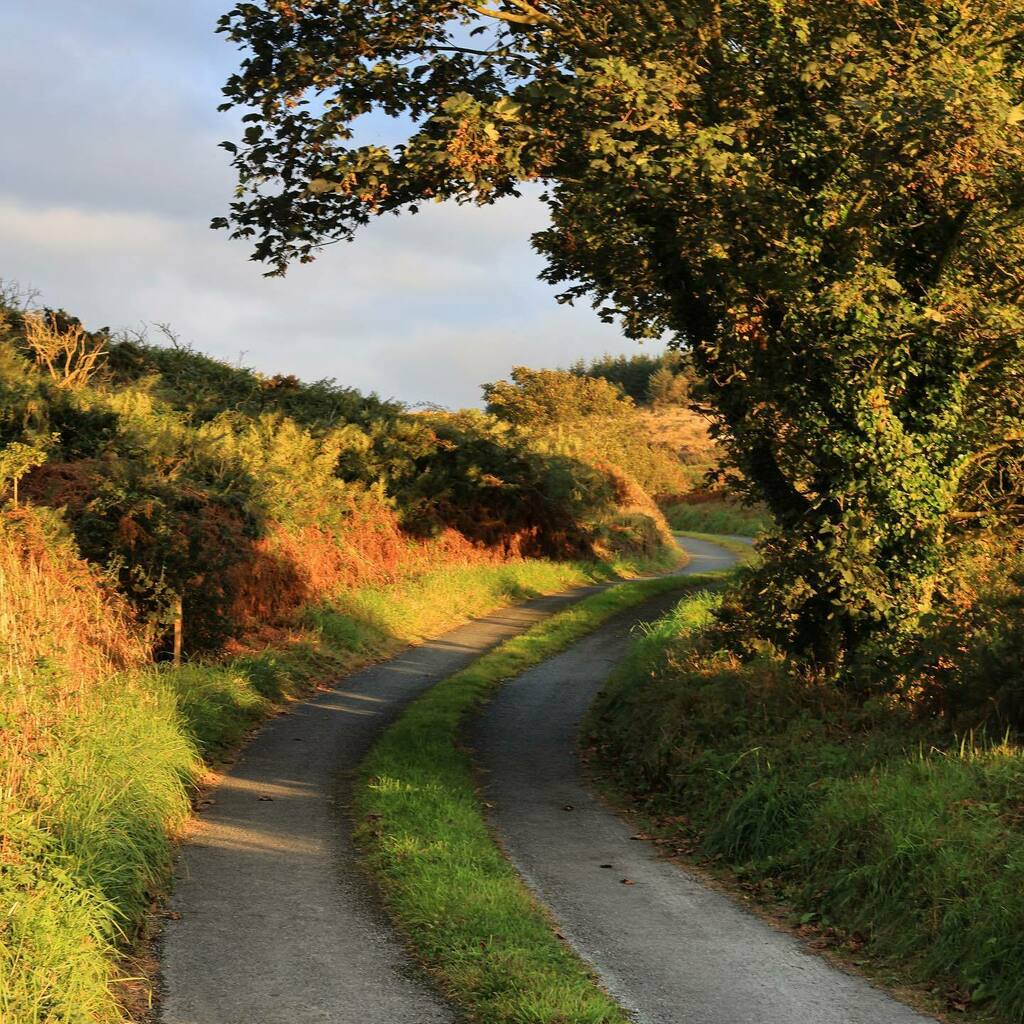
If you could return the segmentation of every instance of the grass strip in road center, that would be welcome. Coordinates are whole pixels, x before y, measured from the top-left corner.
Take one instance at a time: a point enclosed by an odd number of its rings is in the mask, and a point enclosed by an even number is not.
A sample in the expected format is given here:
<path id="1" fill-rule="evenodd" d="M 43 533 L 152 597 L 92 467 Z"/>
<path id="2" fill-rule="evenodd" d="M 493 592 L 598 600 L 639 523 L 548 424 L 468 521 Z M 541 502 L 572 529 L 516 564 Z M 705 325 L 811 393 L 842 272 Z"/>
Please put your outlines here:
<path id="1" fill-rule="evenodd" d="M 673 590 L 689 591 L 721 581 L 723 573 L 663 578 L 621 584 L 586 599 L 509 640 L 419 697 L 380 739 L 363 764 L 356 789 L 357 837 L 396 923 L 449 998 L 478 1021 L 497 1024 L 627 1024 L 629 1018 L 599 986 L 587 966 L 561 941 L 547 912 L 539 906 L 490 835 L 470 756 L 458 740 L 464 716 L 484 703 L 499 685 L 567 648 L 618 613 Z"/>

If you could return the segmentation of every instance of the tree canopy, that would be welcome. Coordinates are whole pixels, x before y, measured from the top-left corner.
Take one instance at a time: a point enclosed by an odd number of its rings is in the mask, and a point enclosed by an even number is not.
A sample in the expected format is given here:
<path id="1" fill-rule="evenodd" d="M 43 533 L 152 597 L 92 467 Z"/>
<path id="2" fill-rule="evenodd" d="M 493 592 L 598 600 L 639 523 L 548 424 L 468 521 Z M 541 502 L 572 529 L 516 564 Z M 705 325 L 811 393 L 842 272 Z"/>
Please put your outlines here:
<path id="1" fill-rule="evenodd" d="M 230 145 L 240 185 L 229 216 L 214 222 L 253 242 L 255 257 L 281 273 L 292 260 L 308 261 L 322 243 L 347 238 L 371 217 L 433 200 L 490 203 L 530 181 L 542 182 L 552 224 L 532 237 L 564 302 L 584 298 L 633 338 L 669 336 L 690 349 L 739 488 L 767 502 L 781 530 L 750 593 L 768 637 L 825 665 L 836 665 L 881 629 L 907 629 L 941 596 L 943 575 L 961 540 L 981 525 L 1019 513 L 1022 446 L 1022 204 L 1024 200 L 1024 10 L 1017 0 L 641 0 L 633 4 L 552 0 L 267 0 L 237 4 L 220 28 L 246 52 L 226 87 L 227 105 L 247 107 L 245 136 Z M 373 110 L 408 118 L 409 138 L 395 148 L 358 144 L 358 119 Z"/>

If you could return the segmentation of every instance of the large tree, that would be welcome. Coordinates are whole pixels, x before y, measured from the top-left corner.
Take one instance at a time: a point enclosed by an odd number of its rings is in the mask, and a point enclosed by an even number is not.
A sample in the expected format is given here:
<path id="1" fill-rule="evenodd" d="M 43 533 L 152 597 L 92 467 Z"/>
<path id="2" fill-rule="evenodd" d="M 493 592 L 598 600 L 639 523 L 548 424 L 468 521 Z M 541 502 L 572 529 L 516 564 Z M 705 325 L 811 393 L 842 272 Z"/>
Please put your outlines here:
<path id="1" fill-rule="evenodd" d="M 831 666 L 881 628 L 906 628 L 929 609 L 964 531 L 1019 506 L 1017 462 L 1021 454 L 1024 207 L 1024 4 L 1016 0 L 478 0 L 267 0 L 240 4 L 222 19 L 222 31 L 246 49 L 240 69 L 226 84 L 227 105 L 248 108 L 244 138 L 232 150 L 240 187 L 229 217 L 214 222 L 255 243 L 255 256 L 279 272 L 377 215 L 444 198 L 488 204 L 532 180 L 543 183 L 552 225 L 532 238 L 565 302 L 585 297 L 634 338 L 669 335 L 691 350 L 738 484 L 769 505 L 780 528 L 755 589 L 767 632 L 792 649 Z M 408 140 L 392 148 L 357 144 L 357 119 L 373 110 L 408 118 Z"/>

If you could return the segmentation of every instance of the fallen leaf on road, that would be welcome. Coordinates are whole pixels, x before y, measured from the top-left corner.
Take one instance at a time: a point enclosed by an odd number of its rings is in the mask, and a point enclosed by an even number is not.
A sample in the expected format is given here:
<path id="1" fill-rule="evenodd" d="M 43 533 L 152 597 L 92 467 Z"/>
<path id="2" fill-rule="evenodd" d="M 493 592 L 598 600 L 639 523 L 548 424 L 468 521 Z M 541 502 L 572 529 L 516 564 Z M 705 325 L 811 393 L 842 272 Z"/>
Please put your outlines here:
<path id="1" fill-rule="evenodd" d="M 628 878 L 624 878 L 621 880 L 621 884 L 630 886 L 635 885 L 634 881 Z"/>

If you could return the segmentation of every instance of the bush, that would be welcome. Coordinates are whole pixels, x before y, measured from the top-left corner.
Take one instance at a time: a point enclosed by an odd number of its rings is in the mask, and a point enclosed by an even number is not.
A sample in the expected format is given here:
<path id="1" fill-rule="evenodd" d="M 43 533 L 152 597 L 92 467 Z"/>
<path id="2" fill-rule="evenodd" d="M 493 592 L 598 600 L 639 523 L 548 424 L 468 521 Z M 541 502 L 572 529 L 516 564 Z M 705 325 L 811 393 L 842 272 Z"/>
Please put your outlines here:
<path id="1" fill-rule="evenodd" d="M 547 450 L 593 465 L 611 464 L 619 473 L 630 476 L 652 495 L 675 493 L 688 487 L 688 479 L 676 454 L 666 445 L 649 440 L 643 420 L 632 399 L 604 377 L 571 371 L 537 370 L 517 366 L 512 372 L 510 381 L 500 381 L 483 386 L 489 411 L 511 425 L 518 434 L 543 443 Z"/>
<path id="2" fill-rule="evenodd" d="M 771 518 L 763 509 L 745 507 L 725 497 L 697 490 L 683 500 L 675 500 L 663 504 L 664 513 L 669 524 L 674 530 L 754 537 L 770 528 Z"/>
<path id="3" fill-rule="evenodd" d="M 9 454 L 8 484 L 17 478 L 23 499 L 61 511 L 80 552 L 112 580 L 161 649 L 180 599 L 188 652 L 214 652 L 259 624 L 284 624 L 304 605 L 340 587 L 401 579 L 429 556 L 455 562 L 515 556 L 590 557 L 625 535 L 604 526 L 619 514 L 616 474 L 594 457 L 556 448 L 483 413 L 411 415 L 398 406 L 327 381 L 306 385 L 291 377 L 270 378 L 213 360 L 178 344 L 162 347 L 102 331 L 90 333 L 63 311 L 36 316 L 8 308 L 0 319 L 0 451 Z M 602 381 L 588 382 L 613 404 L 622 404 L 617 393 Z"/>

